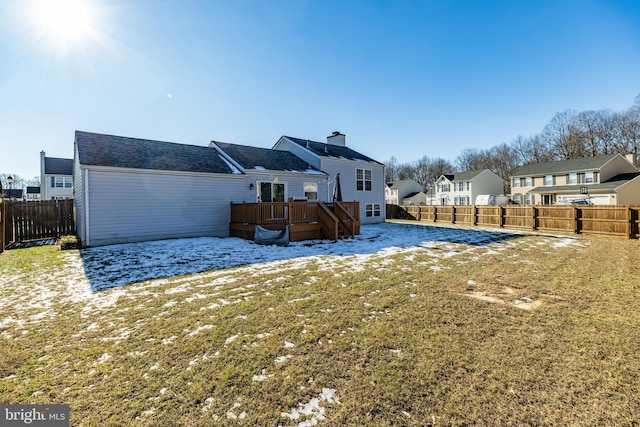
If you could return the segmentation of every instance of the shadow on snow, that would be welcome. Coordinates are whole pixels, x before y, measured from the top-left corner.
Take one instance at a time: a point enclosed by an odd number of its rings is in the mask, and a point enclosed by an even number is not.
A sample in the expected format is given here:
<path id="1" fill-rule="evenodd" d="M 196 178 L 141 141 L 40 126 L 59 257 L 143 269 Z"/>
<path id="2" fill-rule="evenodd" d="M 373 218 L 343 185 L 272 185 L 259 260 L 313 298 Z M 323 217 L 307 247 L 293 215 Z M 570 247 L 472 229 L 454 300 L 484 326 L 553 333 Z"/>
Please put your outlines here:
<path id="1" fill-rule="evenodd" d="M 361 226 L 361 234 L 354 239 L 341 240 L 335 243 L 321 240 L 290 243 L 288 247 L 260 246 L 251 241 L 235 238 L 188 238 L 115 245 L 84 249 L 80 252 L 85 272 L 93 291 L 97 291 L 152 279 L 172 277 L 251 264 L 285 260 L 303 257 L 328 255 L 335 256 L 347 256 L 371 254 L 390 248 L 427 247 L 438 242 L 476 246 L 486 246 L 521 237 L 524 233 L 493 230 L 479 230 L 415 224 L 385 223 Z"/>

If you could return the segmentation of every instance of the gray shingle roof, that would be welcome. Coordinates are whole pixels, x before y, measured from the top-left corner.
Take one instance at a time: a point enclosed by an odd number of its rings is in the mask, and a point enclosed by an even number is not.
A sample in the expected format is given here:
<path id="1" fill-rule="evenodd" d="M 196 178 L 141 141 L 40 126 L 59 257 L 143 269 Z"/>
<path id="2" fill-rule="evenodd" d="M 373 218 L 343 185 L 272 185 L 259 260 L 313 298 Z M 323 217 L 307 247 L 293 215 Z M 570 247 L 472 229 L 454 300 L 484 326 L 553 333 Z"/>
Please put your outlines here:
<path id="1" fill-rule="evenodd" d="M 598 170 L 619 154 L 609 154 L 603 155 L 558 161 L 531 164 L 523 166 L 514 172 L 512 176 L 516 177 L 529 176 L 539 176 L 545 174 L 552 175 L 573 172 Z"/>
<path id="2" fill-rule="evenodd" d="M 294 171 L 298 172 L 313 171 L 318 173 L 322 173 L 290 152 L 227 143 L 221 142 L 213 141 L 211 142 L 227 154 L 244 169 L 261 169 L 277 171 Z"/>
<path id="3" fill-rule="evenodd" d="M 458 172 L 451 174 L 443 174 L 447 179 L 452 182 L 459 182 L 470 181 L 478 175 L 487 169 L 482 170 L 468 171 L 462 172 Z"/>
<path id="4" fill-rule="evenodd" d="M 7 198 L 18 199 L 22 199 L 23 195 L 23 190 L 21 189 L 13 189 L 5 188 L 7 189 L 3 189 L 3 197 Z"/>
<path id="5" fill-rule="evenodd" d="M 418 184 L 415 180 L 411 179 L 406 179 L 402 180 L 399 180 L 391 182 L 388 182 L 387 185 L 389 188 L 396 189 L 403 185 L 405 183 L 410 182 L 414 182 Z"/>
<path id="6" fill-rule="evenodd" d="M 45 174 L 50 175 L 65 175 L 69 176 L 73 175 L 73 159 L 69 159 L 49 157 L 44 157 Z"/>
<path id="7" fill-rule="evenodd" d="M 232 169 L 223 160 L 215 149 L 208 147 L 125 137 L 77 131 L 75 136 L 80 164 L 87 166 L 99 166 L 140 169 L 214 173 L 232 173 Z"/>
<path id="8" fill-rule="evenodd" d="M 380 164 L 379 162 L 353 150 L 345 146 L 340 146 L 314 141 L 287 136 L 284 137 L 299 145 L 308 149 L 318 156 L 323 157 L 343 158 L 344 159 L 371 162 Z"/>

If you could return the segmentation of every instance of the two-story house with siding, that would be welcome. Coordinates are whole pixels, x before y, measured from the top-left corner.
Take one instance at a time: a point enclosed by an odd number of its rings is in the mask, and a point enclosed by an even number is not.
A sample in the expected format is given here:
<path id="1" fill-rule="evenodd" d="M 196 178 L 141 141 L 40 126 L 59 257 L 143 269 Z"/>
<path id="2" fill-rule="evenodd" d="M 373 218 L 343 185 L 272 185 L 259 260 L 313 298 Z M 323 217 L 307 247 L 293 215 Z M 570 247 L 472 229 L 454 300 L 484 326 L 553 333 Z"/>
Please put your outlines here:
<path id="1" fill-rule="evenodd" d="M 386 214 L 385 197 L 385 173 L 383 164 L 360 153 L 346 146 L 346 136 L 338 132 L 333 132 L 327 139 L 326 143 L 287 136 L 282 136 L 273 147 L 274 150 L 289 151 L 315 168 L 327 174 L 334 182 L 339 173 L 343 200 L 358 200 L 360 204 L 360 219 L 363 224 L 384 222 Z"/>
<path id="2" fill-rule="evenodd" d="M 73 198 L 73 159 L 46 157 L 45 152 L 41 150 L 40 157 L 40 169 L 41 175 L 40 180 L 40 200 L 56 200 Z"/>
<path id="3" fill-rule="evenodd" d="M 443 205 L 469 205 L 474 204 L 478 195 L 501 195 L 504 191 L 504 184 L 502 179 L 496 174 L 488 169 L 483 170 L 469 171 L 441 175 L 436 181 L 435 188 L 435 199 L 438 204 Z"/>
<path id="4" fill-rule="evenodd" d="M 582 202 L 591 204 L 606 205 L 617 205 L 636 204 L 640 203 L 640 179 L 638 175 L 638 169 L 633 165 L 632 158 L 626 157 L 620 154 L 603 155 L 550 162 L 532 164 L 521 167 L 511 177 L 511 197 L 514 202 L 525 205 L 532 205 L 536 204 L 547 205 Z"/>
<path id="5" fill-rule="evenodd" d="M 388 182 L 385 191 L 385 200 L 387 204 L 399 205 L 412 204 L 426 204 L 426 194 L 423 193 L 424 187 L 413 179 L 406 179 L 390 182 Z"/>
<path id="6" fill-rule="evenodd" d="M 360 200 L 360 223 L 384 222 L 384 165 L 344 146 L 344 135 L 338 134 L 338 142 L 321 143 L 286 137 L 280 138 L 277 150 L 211 141 L 209 147 L 86 132 L 76 130 L 74 145 L 74 187 L 77 232 L 84 246 L 92 246 L 173 238 L 210 236 L 229 237 L 230 202 L 274 202 L 290 200 L 316 200 L 331 203 L 339 174 L 343 201 Z M 132 187 L 137 191 L 124 191 Z"/>

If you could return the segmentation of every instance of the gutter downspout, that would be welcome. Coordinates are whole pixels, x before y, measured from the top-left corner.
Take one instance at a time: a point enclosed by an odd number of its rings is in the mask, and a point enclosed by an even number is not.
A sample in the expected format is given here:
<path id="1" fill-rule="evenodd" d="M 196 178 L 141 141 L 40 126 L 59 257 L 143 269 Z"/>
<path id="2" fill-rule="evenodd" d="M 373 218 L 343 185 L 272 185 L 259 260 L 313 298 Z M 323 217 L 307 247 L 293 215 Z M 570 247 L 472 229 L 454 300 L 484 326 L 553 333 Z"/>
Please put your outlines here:
<path id="1" fill-rule="evenodd" d="M 84 246 L 89 246 L 90 244 L 89 233 L 90 229 L 89 224 L 89 176 L 88 171 L 86 168 L 84 171 L 84 197 L 85 201 L 84 206 L 84 219 L 85 239 Z"/>

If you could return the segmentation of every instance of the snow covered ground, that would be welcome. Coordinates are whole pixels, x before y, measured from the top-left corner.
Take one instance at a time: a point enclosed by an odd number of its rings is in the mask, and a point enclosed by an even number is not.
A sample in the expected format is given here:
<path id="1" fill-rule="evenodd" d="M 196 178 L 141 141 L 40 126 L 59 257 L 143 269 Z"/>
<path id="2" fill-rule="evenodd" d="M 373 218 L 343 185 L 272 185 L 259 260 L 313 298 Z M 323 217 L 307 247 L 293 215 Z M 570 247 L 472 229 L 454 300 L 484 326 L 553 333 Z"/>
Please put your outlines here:
<path id="1" fill-rule="evenodd" d="M 361 226 L 361 234 L 354 239 L 341 240 L 337 242 L 325 241 L 292 242 L 286 247 L 256 245 L 253 241 L 236 238 L 203 238 L 179 239 L 106 246 L 81 250 L 81 257 L 85 273 L 94 291 L 125 285 L 151 279 L 171 277 L 210 270 L 314 256 L 328 255 L 344 257 L 402 250 L 414 247 L 431 247 L 435 242 L 479 246 L 486 246 L 516 238 L 524 233 L 491 229 L 471 229 L 437 226 L 425 226 L 420 224 L 384 223 L 383 224 Z"/>

